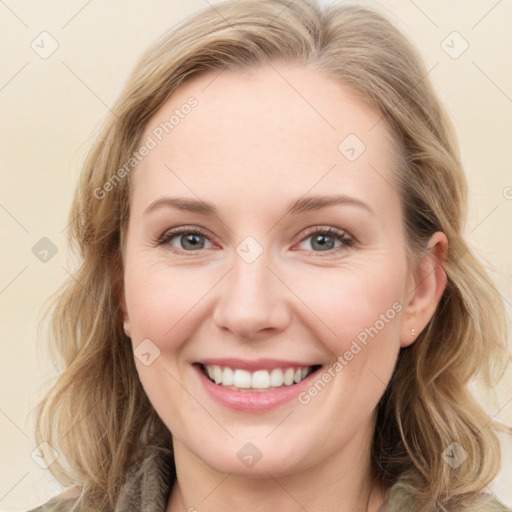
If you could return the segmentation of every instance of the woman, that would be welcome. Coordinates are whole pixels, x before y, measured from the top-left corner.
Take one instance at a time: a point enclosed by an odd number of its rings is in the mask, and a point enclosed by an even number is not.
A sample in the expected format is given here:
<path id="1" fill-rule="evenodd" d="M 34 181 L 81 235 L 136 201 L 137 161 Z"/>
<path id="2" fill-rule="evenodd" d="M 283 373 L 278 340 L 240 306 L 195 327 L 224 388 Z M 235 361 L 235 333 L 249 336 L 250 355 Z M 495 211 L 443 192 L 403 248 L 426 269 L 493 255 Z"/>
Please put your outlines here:
<path id="1" fill-rule="evenodd" d="M 493 369 L 503 370 L 506 359 L 503 306 L 497 292 L 462 237 L 466 208 L 466 184 L 452 127 L 431 86 L 420 58 L 401 34 L 380 15 L 360 6 L 335 6 L 324 11 L 310 1 L 242 0 L 218 4 L 167 34 L 146 52 L 131 76 L 84 167 L 71 212 L 71 240 L 78 244 L 84 263 L 57 298 L 53 318 L 54 340 L 67 368 L 40 407 L 36 439 L 63 454 L 49 467 L 69 491 L 36 510 L 194 511 L 269 510 L 432 511 L 507 510 L 484 490 L 501 468 L 496 430 L 510 431 L 490 419 L 468 392 L 467 381 L 480 372 L 489 386 Z"/>

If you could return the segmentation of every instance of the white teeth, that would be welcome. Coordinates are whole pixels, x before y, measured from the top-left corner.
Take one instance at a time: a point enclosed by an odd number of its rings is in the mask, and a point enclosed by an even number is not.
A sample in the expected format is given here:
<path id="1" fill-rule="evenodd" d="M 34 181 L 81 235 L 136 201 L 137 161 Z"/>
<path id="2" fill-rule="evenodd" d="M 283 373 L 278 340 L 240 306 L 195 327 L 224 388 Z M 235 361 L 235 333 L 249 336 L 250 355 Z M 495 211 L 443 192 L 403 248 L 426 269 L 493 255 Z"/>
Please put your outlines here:
<path id="1" fill-rule="evenodd" d="M 224 386 L 232 385 L 234 384 L 234 380 L 233 375 L 234 373 L 232 369 L 228 367 L 225 367 L 224 370 L 222 378 L 222 382 Z"/>
<path id="2" fill-rule="evenodd" d="M 268 371 L 264 370 L 253 372 L 252 377 L 252 388 L 259 389 L 270 388 L 270 377 Z"/>
<path id="3" fill-rule="evenodd" d="M 270 374 L 270 385 L 273 387 L 278 387 L 282 386 L 284 381 L 283 372 L 281 369 L 273 369 Z"/>
<path id="4" fill-rule="evenodd" d="M 239 369 L 235 369 L 233 377 L 233 386 L 240 388 L 251 388 L 251 373 L 248 371 Z"/>
<path id="5" fill-rule="evenodd" d="M 288 368 L 284 373 L 284 384 L 288 385 L 292 385 L 293 384 L 294 370 L 293 368 Z"/>
<path id="6" fill-rule="evenodd" d="M 213 368 L 213 376 L 215 383 L 220 384 L 218 383 L 222 382 L 222 371 L 220 367 L 216 365 Z"/>
<path id="7" fill-rule="evenodd" d="M 234 369 L 227 367 L 223 368 L 217 365 L 203 365 L 210 379 L 219 385 L 233 387 L 243 389 L 255 389 L 262 390 L 292 385 L 299 382 L 307 377 L 311 372 L 312 367 L 290 368 L 283 369 L 279 368 L 272 369 L 270 372 L 266 370 L 259 370 L 252 373 L 246 370 L 238 369 Z"/>

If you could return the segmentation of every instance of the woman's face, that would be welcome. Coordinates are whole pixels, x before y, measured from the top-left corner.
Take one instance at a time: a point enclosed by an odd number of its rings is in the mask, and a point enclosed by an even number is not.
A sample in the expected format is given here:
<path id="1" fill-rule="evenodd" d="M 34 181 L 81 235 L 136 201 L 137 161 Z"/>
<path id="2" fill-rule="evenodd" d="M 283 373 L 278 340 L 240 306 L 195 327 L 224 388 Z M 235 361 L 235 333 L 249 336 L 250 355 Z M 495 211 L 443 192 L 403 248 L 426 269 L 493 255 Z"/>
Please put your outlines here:
<path id="1" fill-rule="evenodd" d="M 379 115 L 347 88 L 312 69 L 282 64 L 257 69 L 250 77 L 231 71 L 204 74 L 187 81 L 149 122 L 141 143 L 147 148 L 134 174 L 126 248 L 123 307 L 125 332 L 132 338 L 138 374 L 152 404 L 173 435 L 176 448 L 218 471 L 235 474 L 285 474 L 317 465 L 342 452 L 360 456 L 372 433 L 375 408 L 391 377 L 400 347 L 413 342 L 410 329 L 422 330 L 409 312 L 415 278 L 408 272 L 401 206 L 393 175 L 394 160 L 390 132 Z M 209 371 L 216 383 L 204 374 Z"/>

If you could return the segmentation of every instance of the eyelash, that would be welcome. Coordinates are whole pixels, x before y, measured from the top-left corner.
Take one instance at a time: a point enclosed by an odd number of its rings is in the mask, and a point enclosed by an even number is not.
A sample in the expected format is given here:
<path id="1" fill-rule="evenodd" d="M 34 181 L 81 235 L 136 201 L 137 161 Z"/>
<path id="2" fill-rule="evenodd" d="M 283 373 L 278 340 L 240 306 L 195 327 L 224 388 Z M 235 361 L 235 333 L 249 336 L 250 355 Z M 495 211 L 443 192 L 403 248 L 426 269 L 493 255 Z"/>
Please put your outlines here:
<path id="1" fill-rule="evenodd" d="M 302 242 L 313 235 L 318 234 L 326 235 L 342 242 L 342 245 L 338 247 L 324 251 L 313 251 L 317 257 L 329 256 L 338 251 L 351 247 L 355 244 L 355 240 L 344 231 L 331 227 L 316 227 L 309 230 L 308 229 L 302 239 L 298 242 Z M 190 234 L 203 236 L 208 239 L 206 231 L 197 227 L 191 228 L 181 227 L 165 232 L 157 241 L 157 246 L 168 244 L 171 240 L 179 235 Z M 190 253 L 199 252 L 202 250 L 192 251 L 186 251 L 182 249 L 177 249 L 169 244 L 169 248 L 174 252 L 181 253 Z"/>

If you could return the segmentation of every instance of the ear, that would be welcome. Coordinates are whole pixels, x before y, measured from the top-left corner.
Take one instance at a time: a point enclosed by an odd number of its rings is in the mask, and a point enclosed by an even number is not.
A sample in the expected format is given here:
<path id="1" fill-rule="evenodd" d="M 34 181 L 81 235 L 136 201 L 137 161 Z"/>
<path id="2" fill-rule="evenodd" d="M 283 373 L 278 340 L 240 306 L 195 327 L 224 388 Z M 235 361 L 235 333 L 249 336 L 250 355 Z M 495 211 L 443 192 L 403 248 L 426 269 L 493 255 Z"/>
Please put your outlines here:
<path id="1" fill-rule="evenodd" d="M 112 276 L 114 296 L 119 303 L 122 316 L 123 328 L 126 336 L 131 337 L 130 324 L 127 309 L 124 286 L 124 275 L 121 262 L 117 259 L 110 259 L 110 271 Z"/>
<path id="2" fill-rule="evenodd" d="M 124 284 L 120 293 L 120 304 L 123 317 L 123 325 L 124 331 L 127 337 L 131 338 L 131 331 L 128 313 L 127 310 L 125 295 L 124 290 Z"/>
<path id="3" fill-rule="evenodd" d="M 446 258 L 448 243 L 446 235 L 441 232 L 435 232 L 430 239 L 426 254 L 422 256 L 416 268 L 412 270 L 408 282 L 408 286 L 400 336 L 400 347 L 406 347 L 412 344 L 431 319 L 438 305 L 446 286 L 447 280 L 443 267 Z"/>

